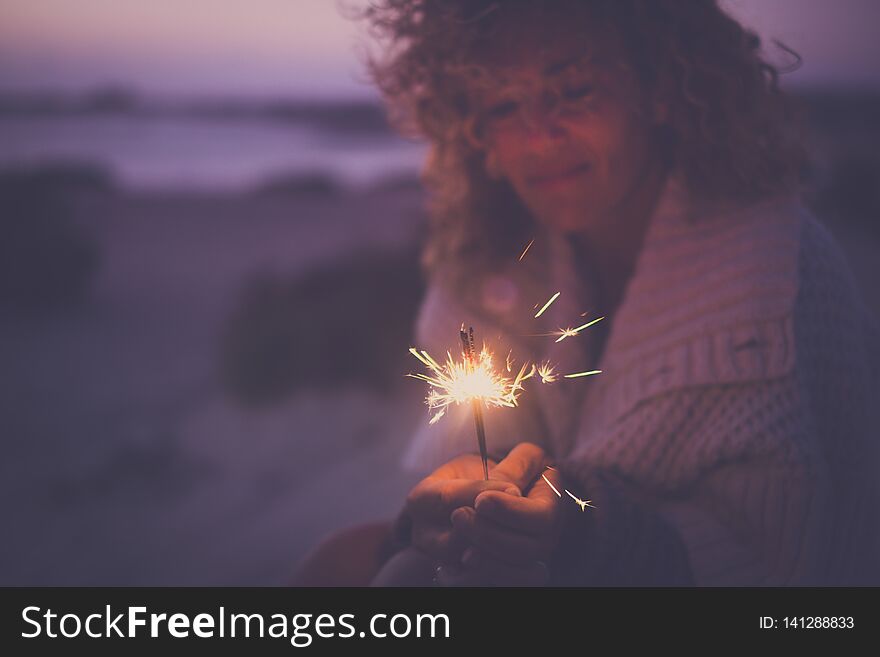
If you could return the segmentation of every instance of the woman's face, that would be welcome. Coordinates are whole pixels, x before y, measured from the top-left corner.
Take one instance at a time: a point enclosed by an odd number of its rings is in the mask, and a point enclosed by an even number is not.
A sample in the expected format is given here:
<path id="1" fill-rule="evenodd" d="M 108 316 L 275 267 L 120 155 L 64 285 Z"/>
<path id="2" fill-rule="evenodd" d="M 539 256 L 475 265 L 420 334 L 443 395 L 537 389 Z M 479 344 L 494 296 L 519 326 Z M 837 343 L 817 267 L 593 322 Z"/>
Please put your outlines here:
<path id="1" fill-rule="evenodd" d="M 660 154 L 656 139 L 656 122 L 633 73 L 623 66 L 623 54 L 615 39 L 607 34 L 594 39 L 560 38 L 548 47 L 547 43 L 531 43 L 529 38 L 496 69 L 502 83 L 483 85 L 477 96 L 479 122 L 490 175 L 505 178 L 539 222 L 566 232 L 583 232 L 615 220 L 628 197 L 636 195 L 649 170 L 658 163 Z"/>

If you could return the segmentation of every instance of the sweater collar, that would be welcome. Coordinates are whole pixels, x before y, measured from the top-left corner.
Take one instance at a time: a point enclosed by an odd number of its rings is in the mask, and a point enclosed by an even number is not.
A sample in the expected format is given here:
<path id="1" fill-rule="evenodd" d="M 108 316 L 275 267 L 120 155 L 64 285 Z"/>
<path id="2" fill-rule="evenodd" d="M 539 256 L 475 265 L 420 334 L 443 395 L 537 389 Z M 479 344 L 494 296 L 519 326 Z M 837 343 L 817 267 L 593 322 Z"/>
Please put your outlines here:
<path id="1" fill-rule="evenodd" d="M 615 315 L 607 349 L 610 360 L 635 359 L 678 342 L 692 340 L 740 326 L 781 319 L 792 314 L 798 290 L 798 262 L 802 209 L 793 197 L 781 196 L 750 205 L 729 203 L 698 203 L 690 197 L 680 176 L 674 174 L 668 181 L 650 221 L 637 262 L 622 301 Z"/>
<path id="2" fill-rule="evenodd" d="M 615 315 L 603 321 L 610 322 L 607 340 L 600 360 L 589 328 L 577 337 L 545 345 L 544 356 L 567 372 L 601 369 L 601 376 L 566 381 L 550 389 L 539 388 L 542 406 L 551 409 L 547 422 L 557 441 L 576 435 L 580 412 L 588 400 L 598 399 L 604 413 L 617 418 L 642 399 L 683 386 L 728 383 L 775 376 L 790 370 L 794 361 L 792 314 L 798 290 L 798 261 L 801 208 L 791 197 L 780 197 L 756 204 L 698 203 L 690 196 L 680 175 L 669 176 L 647 227 L 634 270 Z M 563 293 L 548 313 L 549 322 L 565 327 L 589 310 L 583 322 L 608 312 L 599 307 L 581 308 L 573 300 L 597 299 L 592 283 L 578 275 L 573 248 L 564 236 L 549 236 L 552 280 Z"/>

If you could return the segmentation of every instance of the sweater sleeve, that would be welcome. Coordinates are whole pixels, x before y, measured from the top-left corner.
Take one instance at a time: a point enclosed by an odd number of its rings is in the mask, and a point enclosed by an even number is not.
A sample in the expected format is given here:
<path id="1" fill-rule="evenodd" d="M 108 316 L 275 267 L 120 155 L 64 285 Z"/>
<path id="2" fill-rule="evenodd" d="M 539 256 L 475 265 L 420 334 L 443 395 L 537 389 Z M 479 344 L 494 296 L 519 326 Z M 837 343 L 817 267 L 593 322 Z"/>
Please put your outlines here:
<path id="1" fill-rule="evenodd" d="M 829 484 L 809 418 L 801 402 L 796 377 L 786 376 L 778 379 L 680 389 L 643 402 L 617 421 L 602 444 L 581 452 L 566 464 L 565 475 L 598 508 L 570 516 L 568 534 L 558 556 L 558 578 L 574 585 L 609 584 L 661 585 L 694 583 L 698 585 L 766 585 L 823 583 L 833 531 L 852 532 L 852 528 L 836 522 L 831 512 Z"/>

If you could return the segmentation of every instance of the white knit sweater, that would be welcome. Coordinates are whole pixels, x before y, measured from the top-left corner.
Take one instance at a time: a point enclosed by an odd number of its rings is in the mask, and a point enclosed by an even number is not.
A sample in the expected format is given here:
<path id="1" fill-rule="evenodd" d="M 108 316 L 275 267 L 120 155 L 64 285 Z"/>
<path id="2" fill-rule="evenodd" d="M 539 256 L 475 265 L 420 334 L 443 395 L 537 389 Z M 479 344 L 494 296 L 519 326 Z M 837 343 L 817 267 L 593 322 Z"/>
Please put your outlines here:
<path id="1" fill-rule="evenodd" d="M 543 444 L 563 466 L 569 489 L 598 506 L 574 517 L 554 566 L 555 584 L 697 584 L 701 585 L 878 584 L 878 500 L 878 329 L 859 296 L 846 262 L 830 235 L 795 199 L 780 198 L 747 207 L 696 205 L 677 176 L 668 182 L 649 225 L 636 265 L 599 360 L 589 331 L 558 343 L 535 334 L 584 323 L 604 310 L 591 304 L 596 292 L 578 275 L 570 246 L 563 237 L 542 232 L 521 263 L 513 253 L 509 265 L 491 273 L 475 274 L 466 290 L 450 290 L 439 277 L 430 285 L 417 325 L 417 346 L 436 353 L 455 352 L 459 325 L 468 322 L 499 354 L 557 363 L 559 374 L 599 368 L 603 374 L 546 385 L 529 380 L 519 408 L 486 412 L 489 451 L 500 454 L 522 440 Z M 406 465 L 427 470 L 460 452 L 476 449 L 469 409 L 461 407 L 434 425 L 423 424 L 405 458 Z M 563 293 L 540 319 L 535 320 L 533 306 L 558 290 Z"/>

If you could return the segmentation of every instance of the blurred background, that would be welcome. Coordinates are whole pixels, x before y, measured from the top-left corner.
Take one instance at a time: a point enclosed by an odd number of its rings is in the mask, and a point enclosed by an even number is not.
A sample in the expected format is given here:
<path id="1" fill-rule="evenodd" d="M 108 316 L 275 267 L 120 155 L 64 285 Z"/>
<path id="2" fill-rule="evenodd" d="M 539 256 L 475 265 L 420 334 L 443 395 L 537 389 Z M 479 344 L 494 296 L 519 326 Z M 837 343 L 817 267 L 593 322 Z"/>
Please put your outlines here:
<path id="1" fill-rule="evenodd" d="M 425 419 L 422 387 L 401 377 L 411 369 L 406 350 L 422 290 L 417 255 L 425 220 L 417 177 L 425 146 L 393 135 L 361 63 L 369 35 L 347 16 L 367 0 L 151 0 L 0 0 L 0 440 L 0 509 L 6 524 L 0 547 L 0 585 L 259 585 L 284 583 L 298 559 L 322 537 L 340 526 L 393 515 L 416 476 L 401 471 L 398 458 L 414 427 Z M 880 154 L 880 3 L 870 0 L 726 0 L 725 7 L 764 37 L 780 39 L 803 55 L 804 65 L 783 80 L 806 110 L 816 165 L 810 173 L 809 201 L 845 246 L 869 304 L 880 313 Z"/>

